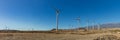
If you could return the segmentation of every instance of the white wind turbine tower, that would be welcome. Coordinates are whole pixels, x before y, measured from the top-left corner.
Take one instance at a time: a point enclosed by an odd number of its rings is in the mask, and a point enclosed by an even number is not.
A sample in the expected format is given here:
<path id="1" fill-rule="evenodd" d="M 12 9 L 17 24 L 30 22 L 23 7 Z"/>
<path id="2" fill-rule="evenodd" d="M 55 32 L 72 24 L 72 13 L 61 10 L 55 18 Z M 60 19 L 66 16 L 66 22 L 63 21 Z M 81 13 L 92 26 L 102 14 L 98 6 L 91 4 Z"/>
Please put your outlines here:
<path id="1" fill-rule="evenodd" d="M 58 31 L 58 26 L 59 18 L 60 10 L 56 8 L 55 7 L 56 15 L 56 31 Z"/>
<path id="2" fill-rule="evenodd" d="M 32 31 L 34 31 L 33 27 L 31 30 Z"/>
<path id="3" fill-rule="evenodd" d="M 98 26 L 98 30 L 102 29 L 100 28 L 100 24 L 96 25 Z"/>
<path id="4" fill-rule="evenodd" d="M 99 22 L 97 25 L 97 30 L 101 30 L 101 24 Z M 100 19 L 99 18 L 99 20 L 100 20 Z"/>
<path id="5" fill-rule="evenodd" d="M 86 29 L 88 32 L 89 28 L 89 20 L 87 20 L 87 25 Z"/>
<path id="6" fill-rule="evenodd" d="M 92 28 L 94 31 L 95 27 L 95 21 L 93 21 L 93 25 Z"/>

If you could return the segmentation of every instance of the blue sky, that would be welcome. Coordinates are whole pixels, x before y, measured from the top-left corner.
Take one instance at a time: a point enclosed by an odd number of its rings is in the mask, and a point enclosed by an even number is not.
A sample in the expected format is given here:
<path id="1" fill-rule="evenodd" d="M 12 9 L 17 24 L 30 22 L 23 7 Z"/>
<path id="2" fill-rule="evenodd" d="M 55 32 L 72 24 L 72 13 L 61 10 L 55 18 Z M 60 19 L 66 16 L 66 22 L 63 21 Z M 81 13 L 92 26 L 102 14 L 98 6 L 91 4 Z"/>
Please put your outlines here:
<path id="1" fill-rule="evenodd" d="M 118 0 L 0 0 L 0 29 L 5 29 L 5 25 L 7 25 L 8 28 L 13 29 L 28 30 L 32 29 L 32 28 L 36 30 L 49 30 L 53 28 L 57 28 L 55 27 L 56 25 L 56 18 L 55 20 L 56 16 L 55 11 L 53 8 L 55 7 L 60 9 L 59 22 L 59 28 L 77 28 L 77 21 L 73 19 L 80 17 L 81 21 L 81 26 L 86 26 L 86 21 L 88 20 L 90 21 L 90 25 L 92 25 L 92 23 L 98 24 L 109 23 L 116 23 L 120 22 L 120 15 L 119 17 L 120 13 L 120 1 Z M 72 24 L 75 27 L 71 27 Z"/>

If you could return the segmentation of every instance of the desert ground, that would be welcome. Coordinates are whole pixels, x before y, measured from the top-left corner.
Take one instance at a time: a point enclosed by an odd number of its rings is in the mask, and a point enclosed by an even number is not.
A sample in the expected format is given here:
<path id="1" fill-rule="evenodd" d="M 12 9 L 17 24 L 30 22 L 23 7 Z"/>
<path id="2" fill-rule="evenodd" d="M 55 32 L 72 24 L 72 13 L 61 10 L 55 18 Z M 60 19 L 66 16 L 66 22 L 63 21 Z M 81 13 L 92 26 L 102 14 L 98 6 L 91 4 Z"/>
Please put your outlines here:
<path id="1" fill-rule="evenodd" d="M 0 40 L 93 40 L 100 36 L 105 35 L 115 35 L 120 36 L 120 34 L 112 34 L 108 33 L 96 34 L 83 35 L 69 34 L 55 34 L 41 33 L 0 33 Z"/>
<path id="2" fill-rule="evenodd" d="M 92 33 L 90 34 L 91 33 L 87 34 L 71 33 L 0 33 L 0 40 L 97 40 L 99 39 L 95 39 L 101 36 L 108 35 L 113 35 L 118 37 L 119 39 L 120 35 L 119 32 L 103 32 L 101 33 Z M 118 39 L 113 39 L 116 40 Z"/>

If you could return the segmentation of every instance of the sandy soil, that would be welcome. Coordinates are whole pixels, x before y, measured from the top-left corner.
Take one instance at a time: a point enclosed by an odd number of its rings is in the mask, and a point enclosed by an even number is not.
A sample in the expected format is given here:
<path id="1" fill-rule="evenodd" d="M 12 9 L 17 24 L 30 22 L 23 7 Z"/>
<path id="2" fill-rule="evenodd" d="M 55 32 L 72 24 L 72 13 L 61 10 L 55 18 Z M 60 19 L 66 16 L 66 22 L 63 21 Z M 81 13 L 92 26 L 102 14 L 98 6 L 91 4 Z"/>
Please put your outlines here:
<path id="1" fill-rule="evenodd" d="M 86 35 L 72 34 L 61 34 L 49 33 L 50 34 L 46 33 L 0 33 L 0 40 L 92 40 L 100 36 L 105 35 L 115 35 L 120 36 L 120 34 L 115 34 L 107 33 L 93 34 Z"/>

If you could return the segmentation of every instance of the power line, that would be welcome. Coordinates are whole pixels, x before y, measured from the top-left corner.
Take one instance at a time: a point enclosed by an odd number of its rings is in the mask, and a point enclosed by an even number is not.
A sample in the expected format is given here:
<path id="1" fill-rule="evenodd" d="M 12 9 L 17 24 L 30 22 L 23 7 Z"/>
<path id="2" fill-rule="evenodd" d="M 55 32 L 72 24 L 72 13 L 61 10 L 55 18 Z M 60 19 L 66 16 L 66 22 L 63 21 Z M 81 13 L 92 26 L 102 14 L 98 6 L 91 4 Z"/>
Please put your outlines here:
<path id="1" fill-rule="evenodd" d="M 80 17 L 76 18 L 75 21 L 76 19 L 78 23 L 78 27 L 80 27 Z"/>
<path id="2" fill-rule="evenodd" d="M 5 26 L 5 30 L 8 30 L 8 28 L 6 24 Z"/>

